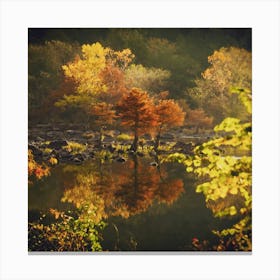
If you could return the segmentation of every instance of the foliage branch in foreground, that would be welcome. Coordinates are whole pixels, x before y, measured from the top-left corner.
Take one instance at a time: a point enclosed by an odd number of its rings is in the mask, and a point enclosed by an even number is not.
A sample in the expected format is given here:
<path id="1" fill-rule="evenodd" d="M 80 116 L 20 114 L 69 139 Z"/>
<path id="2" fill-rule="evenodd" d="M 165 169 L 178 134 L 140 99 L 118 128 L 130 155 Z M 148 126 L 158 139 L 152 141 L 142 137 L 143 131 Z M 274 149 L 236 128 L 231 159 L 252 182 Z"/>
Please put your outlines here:
<path id="1" fill-rule="evenodd" d="M 215 217 L 221 217 L 230 216 L 240 218 L 240 221 L 236 223 L 231 227 L 220 231 L 212 230 L 219 238 L 219 244 L 210 249 L 214 250 L 227 250 L 248 251 L 252 250 L 251 237 L 252 185 L 252 164 L 251 149 L 252 127 L 251 122 L 242 123 L 238 118 L 227 118 L 214 128 L 216 132 L 225 135 L 209 141 L 195 148 L 193 156 L 176 153 L 169 156 L 169 160 L 175 160 L 184 164 L 187 172 L 193 172 L 200 178 L 201 182 L 196 188 L 196 192 L 204 194 L 207 207 L 211 209 Z M 234 88 L 231 92 L 237 94 L 249 113 L 251 113 L 251 91 L 239 88 Z M 194 245 L 197 249 L 202 250 L 209 249 L 196 242 Z"/>

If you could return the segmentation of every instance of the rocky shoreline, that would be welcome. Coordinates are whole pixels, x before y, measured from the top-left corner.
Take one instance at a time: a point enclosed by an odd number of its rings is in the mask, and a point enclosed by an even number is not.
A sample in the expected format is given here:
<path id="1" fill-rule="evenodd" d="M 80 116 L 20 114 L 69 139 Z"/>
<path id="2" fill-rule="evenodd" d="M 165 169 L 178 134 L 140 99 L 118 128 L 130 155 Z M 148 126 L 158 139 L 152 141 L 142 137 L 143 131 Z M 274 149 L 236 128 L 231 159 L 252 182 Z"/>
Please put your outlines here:
<path id="1" fill-rule="evenodd" d="M 99 132 L 84 128 L 82 125 L 70 125 L 66 127 L 63 125 L 57 125 L 41 124 L 29 128 L 28 133 L 28 147 L 32 152 L 36 160 L 40 162 L 46 161 L 52 158 L 56 158 L 60 162 L 66 162 L 78 164 L 86 160 L 94 158 L 101 153 L 105 159 L 111 159 L 120 162 L 126 161 L 125 155 L 134 154 L 141 157 L 148 153 L 153 156 L 155 155 L 153 148 L 154 142 L 150 135 L 144 135 L 141 139 L 141 144 L 137 152 L 130 149 L 132 143 L 132 139 L 119 139 L 121 132 L 117 130 L 108 130 L 104 135 L 101 148 L 98 142 L 99 136 Z M 198 135 L 188 135 L 183 129 L 163 134 L 161 138 L 161 145 L 168 147 L 170 148 L 166 150 L 159 150 L 158 153 L 170 153 L 179 152 L 187 154 L 191 154 L 194 147 L 212 136 L 208 134 Z"/>

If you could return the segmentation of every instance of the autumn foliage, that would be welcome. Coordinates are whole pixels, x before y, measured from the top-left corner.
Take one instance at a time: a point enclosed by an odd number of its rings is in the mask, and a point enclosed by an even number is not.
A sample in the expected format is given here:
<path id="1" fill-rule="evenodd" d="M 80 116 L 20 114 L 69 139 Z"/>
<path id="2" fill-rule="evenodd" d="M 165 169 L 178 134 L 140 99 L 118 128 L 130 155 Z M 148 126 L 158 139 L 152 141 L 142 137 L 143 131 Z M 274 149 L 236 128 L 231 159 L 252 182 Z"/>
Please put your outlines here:
<path id="1" fill-rule="evenodd" d="M 197 103 L 198 107 L 203 108 L 206 113 L 214 117 L 215 125 L 228 116 L 233 117 L 237 117 L 243 120 L 247 120 L 251 117 L 242 103 L 236 95 L 231 93 L 231 89 L 235 87 L 251 89 L 252 83 L 252 54 L 244 49 L 233 47 L 221 48 L 208 57 L 208 61 L 210 65 L 201 75 L 201 78 L 195 80 L 196 87 L 188 90 L 188 92 Z"/>
<path id="2" fill-rule="evenodd" d="M 94 125 L 99 128 L 99 145 L 101 145 L 103 133 L 103 127 L 104 129 L 106 125 L 111 124 L 112 124 L 116 116 L 115 115 L 115 110 L 113 110 L 112 106 L 114 105 L 103 102 L 99 102 L 99 103 L 92 105 L 93 106 L 89 109 L 89 113 L 93 118 Z"/>
<path id="3" fill-rule="evenodd" d="M 131 128 L 134 134 L 134 139 L 132 148 L 137 151 L 138 145 L 138 140 L 139 136 L 145 133 L 152 131 L 157 124 L 158 118 L 155 112 L 153 100 L 149 97 L 148 93 L 141 90 L 142 89 L 133 88 L 129 93 L 123 96 L 118 105 L 118 113 L 121 120 L 121 124 L 127 128 Z"/>
<path id="4" fill-rule="evenodd" d="M 40 179 L 44 177 L 44 176 L 48 176 L 50 174 L 50 170 L 48 166 L 44 164 L 40 164 L 36 162 L 33 155 L 31 150 L 28 150 L 28 171 L 29 183 L 33 183 L 32 182 L 31 178 L 34 177 L 38 179 Z"/>
<path id="5" fill-rule="evenodd" d="M 213 122 L 213 118 L 206 115 L 205 111 L 203 109 L 199 108 L 197 109 L 189 109 L 187 112 L 187 121 L 188 125 L 196 127 L 196 133 L 198 133 L 199 129 L 200 128 L 205 127 L 209 127 L 211 126 Z"/>
<path id="6" fill-rule="evenodd" d="M 71 79 L 75 82 L 76 88 L 75 92 L 68 96 L 66 95 L 55 104 L 60 107 L 64 107 L 76 105 L 80 106 L 87 110 L 89 106 L 95 103 L 98 98 L 107 96 L 104 94 L 108 93 L 110 98 L 118 99 L 119 95 L 123 93 L 125 90 L 122 73 L 131 61 L 134 56 L 128 48 L 121 51 L 115 51 L 109 48 L 105 48 L 98 42 L 91 45 L 88 44 L 82 45 L 82 56 L 77 55 L 74 61 L 62 66 L 63 71 L 66 78 Z"/>
<path id="7" fill-rule="evenodd" d="M 157 117 L 158 115 L 158 121 L 157 119 L 158 124 L 156 130 L 157 133 L 155 147 L 157 149 L 159 145 L 160 137 L 162 132 L 167 130 L 173 127 L 183 125 L 185 116 L 185 111 L 184 113 L 182 109 L 174 100 L 170 99 L 165 99 L 167 100 L 160 100 L 158 104 L 155 106 L 155 110 Z"/>

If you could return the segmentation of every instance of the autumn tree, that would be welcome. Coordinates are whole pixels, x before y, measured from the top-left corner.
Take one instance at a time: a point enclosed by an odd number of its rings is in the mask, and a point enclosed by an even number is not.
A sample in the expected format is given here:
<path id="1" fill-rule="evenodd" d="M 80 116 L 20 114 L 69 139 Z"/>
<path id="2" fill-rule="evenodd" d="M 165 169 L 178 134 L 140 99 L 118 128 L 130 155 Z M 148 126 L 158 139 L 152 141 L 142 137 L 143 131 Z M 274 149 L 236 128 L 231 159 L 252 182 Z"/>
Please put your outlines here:
<path id="1" fill-rule="evenodd" d="M 154 147 L 156 151 L 157 150 L 160 143 L 160 141 L 161 133 L 173 127 L 182 125 L 184 123 L 185 113 L 182 109 L 174 100 L 170 99 L 165 99 L 167 100 L 160 100 L 156 106 L 155 105 L 155 110 L 156 114 L 158 117 L 158 123 L 156 129 L 156 133 L 157 133 Z"/>
<path id="2" fill-rule="evenodd" d="M 122 98 L 118 104 L 118 108 L 119 116 L 121 120 L 121 124 L 126 127 L 132 129 L 134 136 L 134 140 L 131 148 L 136 151 L 138 147 L 138 142 L 139 136 L 145 133 L 152 131 L 157 124 L 157 120 L 158 118 L 154 110 L 154 105 L 153 101 L 149 96 L 147 92 L 140 90 L 142 89 L 132 88 L 130 92 L 124 96 Z"/>
<path id="3" fill-rule="evenodd" d="M 216 124 L 226 117 L 236 117 L 242 120 L 248 120 L 250 117 L 242 103 L 239 99 L 238 96 L 231 93 L 231 88 L 235 87 L 246 88 L 250 89 L 252 81 L 252 58 L 251 53 L 245 50 L 233 47 L 222 48 L 207 58 L 210 65 L 202 74 L 201 78 L 195 80 L 196 86 L 188 91 L 192 98 L 196 103 L 198 107 L 203 109 L 207 114 L 214 117 L 214 123 Z"/>
<path id="4" fill-rule="evenodd" d="M 112 107 L 114 105 L 103 102 L 99 102 L 99 103 L 92 105 L 93 106 L 89 109 L 89 113 L 93 118 L 93 124 L 99 128 L 99 135 L 98 146 L 101 147 L 103 136 L 104 129 L 108 124 L 112 124 L 115 118 L 116 118 L 115 111 Z"/>
<path id="5" fill-rule="evenodd" d="M 94 103 L 97 103 L 98 98 L 112 88 L 109 77 L 114 78 L 116 77 L 114 75 L 108 76 L 108 70 L 117 67 L 123 72 L 134 56 L 128 48 L 121 51 L 115 51 L 109 48 L 105 48 L 98 42 L 91 45 L 88 44 L 82 45 L 82 56 L 77 56 L 75 60 L 67 64 L 62 66 L 65 77 L 72 79 L 76 84 L 76 90 L 72 95 L 63 96 L 65 97 L 55 104 L 60 107 L 71 106 L 75 105 L 84 110 L 88 111 Z"/>
<path id="6" fill-rule="evenodd" d="M 105 85 L 103 84 L 99 75 L 101 71 L 105 68 L 106 64 L 106 53 L 108 50 L 104 48 L 100 43 L 98 43 L 91 45 L 82 45 L 82 57 L 76 56 L 74 61 L 62 66 L 64 73 L 65 77 L 73 80 L 77 86 L 76 85 L 76 90 L 73 94 L 64 96 L 65 97 L 55 104 L 60 107 L 71 106 L 75 105 L 79 107 L 86 108 L 95 102 L 97 95 L 101 92 L 105 90 Z"/>

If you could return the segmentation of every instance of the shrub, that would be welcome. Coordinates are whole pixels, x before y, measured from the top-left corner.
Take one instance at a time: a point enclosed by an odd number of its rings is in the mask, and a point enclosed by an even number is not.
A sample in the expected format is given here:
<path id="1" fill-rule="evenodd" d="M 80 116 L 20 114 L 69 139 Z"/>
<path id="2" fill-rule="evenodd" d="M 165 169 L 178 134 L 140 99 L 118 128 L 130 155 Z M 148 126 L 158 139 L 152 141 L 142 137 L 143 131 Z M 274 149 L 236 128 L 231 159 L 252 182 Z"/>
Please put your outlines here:
<path id="1" fill-rule="evenodd" d="M 127 141 L 131 140 L 131 136 L 127 134 L 121 134 L 117 136 L 117 140 L 120 141 Z"/>
<path id="2" fill-rule="evenodd" d="M 63 147 L 65 150 L 73 154 L 76 154 L 81 153 L 85 151 L 87 146 L 86 145 L 75 142 L 68 142 L 68 145 Z"/>

